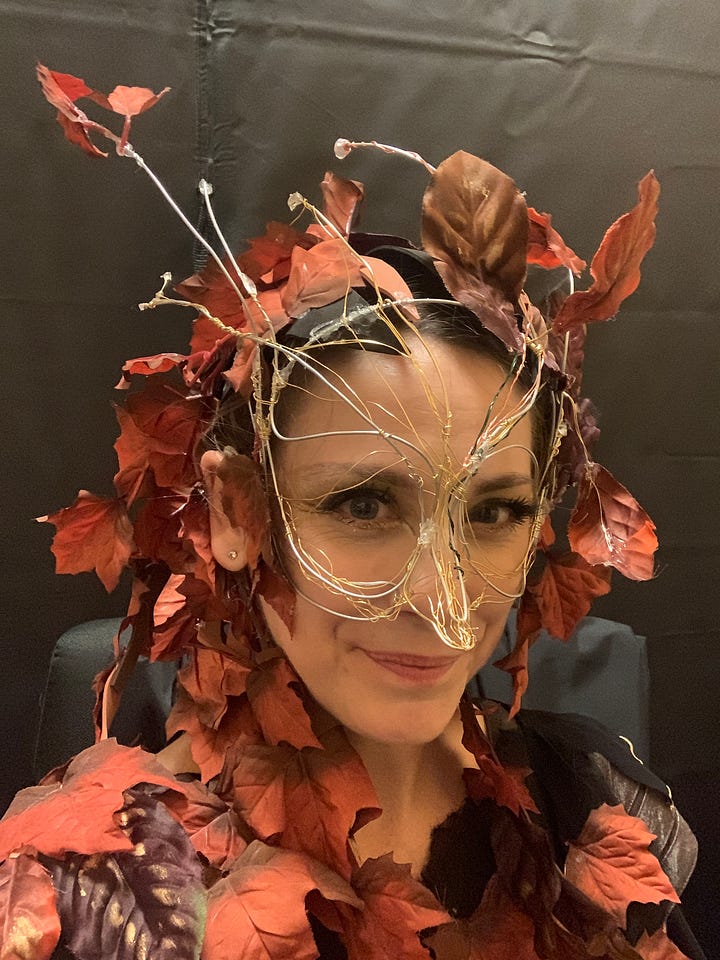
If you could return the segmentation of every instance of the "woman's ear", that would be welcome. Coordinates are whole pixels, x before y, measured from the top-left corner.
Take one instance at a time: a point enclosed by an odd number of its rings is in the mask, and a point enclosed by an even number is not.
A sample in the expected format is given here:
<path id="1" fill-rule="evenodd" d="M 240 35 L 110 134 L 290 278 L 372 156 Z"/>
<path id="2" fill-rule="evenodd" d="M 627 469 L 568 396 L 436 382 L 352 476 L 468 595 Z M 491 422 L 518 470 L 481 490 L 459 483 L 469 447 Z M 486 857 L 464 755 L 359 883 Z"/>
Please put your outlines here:
<path id="1" fill-rule="evenodd" d="M 226 483 L 218 475 L 218 470 L 223 462 L 225 456 L 221 451 L 211 450 L 205 452 L 199 460 L 209 509 L 210 523 L 210 539 L 212 552 L 216 562 L 226 569 L 232 571 L 239 571 L 248 564 L 248 536 L 244 527 L 233 525 L 228 517 L 223 504 L 228 502 Z"/>

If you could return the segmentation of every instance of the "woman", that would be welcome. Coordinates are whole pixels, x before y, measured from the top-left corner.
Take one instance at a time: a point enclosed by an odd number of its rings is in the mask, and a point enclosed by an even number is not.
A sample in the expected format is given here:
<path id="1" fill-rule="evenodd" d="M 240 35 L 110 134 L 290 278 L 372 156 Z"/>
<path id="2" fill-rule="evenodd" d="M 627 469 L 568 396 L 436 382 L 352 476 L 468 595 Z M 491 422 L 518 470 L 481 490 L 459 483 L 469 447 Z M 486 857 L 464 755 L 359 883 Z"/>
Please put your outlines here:
<path id="1" fill-rule="evenodd" d="M 177 287 L 198 311 L 189 358 L 167 353 L 126 363 L 125 378 L 144 381 L 119 413 L 117 498 L 107 502 L 87 494 L 53 518 L 59 570 L 77 569 L 77 535 L 103 546 L 83 558 L 111 587 L 125 561 L 137 580 L 127 622 L 133 635 L 101 689 L 99 724 L 106 730 L 133 657 L 183 658 L 167 748 L 158 758 L 105 740 L 18 797 L 0 827 L 4 876 L 29 897 L 11 896 L 5 909 L 7 956 L 49 957 L 58 941 L 78 957 L 332 958 L 701 957 L 673 906 L 692 866 L 692 842 L 662 786 L 608 735 L 592 724 L 516 712 L 526 680 L 526 648 L 544 623 L 564 635 L 606 586 L 610 564 L 638 579 L 652 574 L 653 527 L 629 494 L 588 456 L 595 424 L 579 394 L 585 323 L 609 317 L 637 283 L 640 261 L 651 242 L 657 189 L 651 176 L 641 182 L 639 205 L 609 231 L 593 263 L 593 286 L 564 298 L 557 288 L 533 306 L 523 290 L 528 263 L 575 272 L 584 266 L 505 175 L 480 159 L 459 152 L 435 169 L 423 203 L 423 252 L 398 239 L 389 245 L 352 230 L 363 188 L 326 175 L 324 212 L 293 196 L 315 216 L 305 232 L 273 223 L 245 254 Z M 516 683 L 512 711 L 464 699 L 464 686 L 492 655 L 512 604 L 520 598 L 518 646 L 504 663 Z M 570 482 L 580 487 L 568 534 L 575 553 L 554 553 L 548 512 Z M 547 603 L 548 581 L 561 585 L 555 605 Z M 527 577 L 537 551 L 545 570 Z"/>

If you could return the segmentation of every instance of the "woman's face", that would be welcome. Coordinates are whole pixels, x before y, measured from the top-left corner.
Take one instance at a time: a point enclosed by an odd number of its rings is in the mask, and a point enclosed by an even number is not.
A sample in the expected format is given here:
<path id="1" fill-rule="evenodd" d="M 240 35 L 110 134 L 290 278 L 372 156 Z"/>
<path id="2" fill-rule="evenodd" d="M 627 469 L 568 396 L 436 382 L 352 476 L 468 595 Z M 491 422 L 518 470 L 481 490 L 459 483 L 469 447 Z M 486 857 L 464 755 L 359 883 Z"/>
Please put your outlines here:
<path id="1" fill-rule="evenodd" d="M 293 636 L 276 638 L 315 699 L 353 733 L 380 742 L 425 743 L 439 736 L 452 718 L 466 683 L 490 657 L 500 637 L 513 598 L 523 587 L 523 573 L 531 542 L 536 503 L 530 415 L 525 415 L 483 457 L 470 458 L 489 411 L 501 419 L 517 409 L 521 390 L 504 386 L 505 374 L 495 362 L 459 347 L 433 342 L 432 357 L 417 343 L 411 358 L 347 349 L 329 377 L 351 402 L 313 376 L 301 386 L 285 386 L 281 401 L 292 414 L 282 419 L 283 439 L 273 441 L 273 458 L 280 505 L 277 522 L 284 566 L 298 593 Z M 441 640 L 462 635 L 474 639 L 474 649 L 456 649 Z"/>

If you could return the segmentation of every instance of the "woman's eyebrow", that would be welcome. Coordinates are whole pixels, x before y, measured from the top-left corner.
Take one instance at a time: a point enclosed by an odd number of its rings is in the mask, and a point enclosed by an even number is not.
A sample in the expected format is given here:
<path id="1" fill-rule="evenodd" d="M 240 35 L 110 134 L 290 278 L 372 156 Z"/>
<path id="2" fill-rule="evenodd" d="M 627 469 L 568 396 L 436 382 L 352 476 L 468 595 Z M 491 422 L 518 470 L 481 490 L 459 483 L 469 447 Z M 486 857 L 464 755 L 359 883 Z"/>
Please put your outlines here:
<path id="1" fill-rule="evenodd" d="M 521 487 L 534 487 L 534 479 L 530 473 L 507 472 L 507 473 L 483 477 L 476 474 L 465 479 L 466 490 L 471 491 L 473 495 L 494 493 L 503 490 L 510 490 Z"/>

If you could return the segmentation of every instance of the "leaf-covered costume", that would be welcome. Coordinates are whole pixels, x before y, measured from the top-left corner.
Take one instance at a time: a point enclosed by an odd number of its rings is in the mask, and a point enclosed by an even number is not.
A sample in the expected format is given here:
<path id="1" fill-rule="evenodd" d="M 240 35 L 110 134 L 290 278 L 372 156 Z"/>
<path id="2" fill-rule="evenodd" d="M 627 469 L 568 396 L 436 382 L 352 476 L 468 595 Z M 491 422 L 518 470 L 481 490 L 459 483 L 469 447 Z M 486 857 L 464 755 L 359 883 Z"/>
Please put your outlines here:
<path id="1" fill-rule="evenodd" d="M 586 325 L 610 319 L 638 283 L 641 261 L 652 243 L 659 185 L 651 172 L 639 184 L 638 204 L 609 228 L 592 261 L 590 288 L 562 295 L 555 288 L 534 305 L 524 290 L 528 265 L 580 273 L 584 264 L 505 173 L 461 150 L 434 168 L 422 202 L 422 251 L 402 239 L 354 232 L 364 188 L 329 172 L 323 181 L 323 211 L 293 193 L 289 205 L 309 210 L 314 220 L 306 230 L 272 222 L 239 258 L 212 253 L 209 268 L 175 288 L 196 313 L 189 355 L 164 353 L 127 361 L 119 387 L 144 380 L 120 411 L 114 498 L 81 492 L 73 506 L 52 515 L 58 572 L 95 571 L 110 590 L 126 565 L 133 569 L 134 589 L 125 625 L 133 630 L 104 689 L 103 710 L 110 711 L 137 656 L 184 661 L 168 733 L 187 732 L 200 779 L 175 776 L 144 751 L 103 741 L 16 798 L 0 826 L 0 960 L 47 960 L 58 945 L 83 960 L 180 960 L 199 956 L 210 960 L 374 960 L 669 960 L 699 956 L 688 939 L 679 950 L 666 935 L 665 918 L 689 872 L 693 845 L 661 785 L 596 728 L 526 712 L 509 721 L 499 709 L 484 707 L 487 737 L 469 700 L 461 702 L 467 800 L 435 831 L 421 880 L 387 854 L 358 863 L 353 835 L 380 813 L 372 781 L 339 723 L 315 704 L 271 638 L 275 626 L 292 632 L 293 592 L 278 571 L 270 541 L 266 487 L 269 455 L 266 387 L 284 381 L 277 357 L 299 359 L 308 343 L 327 344 L 326 331 L 350 330 L 356 343 L 384 350 L 392 325 L 370 336 L 353 319 L 398 317 L 412 332 L 417 302 L 394 263 L 399 245 L 441 288 L 434 301 L 462 305 L 516 362 L 533 370 L 532 402 L 547 385 L 556 410 L 543 495 L 550 504 L 571 483 L 579 487 L 568 530 L 571 551 L 555 551 L 548 521 L 537 546 L 545 561 L 528 581 L 518 611 L 518 643 L 503 664 L 515 681 L 515 713 L 527 681 L 527 650 L 542 626 L 566 639 L 594 597 L 607 592 L 610 566 L 638 580 L 653 576 L 654 524 L 626 489 L 590 458 L 588 447 L 598 430 L 581 388 Z M 141 88 L 119 88 L 105 97 L 79 79 L 38 66 L 39 79 L 68 139 L 96 157 L 103 155 L 91 138 L 104 139 L 150 174 L 128 139 L 131 119 L 162 96 Z M 210 543 L 210 520 L 198 455 L 228 396 L 253 407 L 254 446 L 244 456 L 230 450 L 222 463 L 233 492 L 222 507 L 247 539 L 246 575 L 239 577 L 215 562 Z M 126 118 L 120 136 L 87 117 L 77 100 L 87 99 Z M 506 426 L 501 420 L 483 438 L 491 450 Z M 365 144 L 337 141 L 337 157 Z M 164 287 L 147 307 L 171 302 Z M 391 243 L 392 259 L 372 256 Z M 384 152 L 418 156 L 374 143 Z"/>
<path id="2" fill-rule="evenodd" d="M 214 697 L 216 709 L 210 714 L 182 694 L 169 725 L 191 728 L 195 757 L 204 758 L 209 781 L 173 776 L 150 754 L 109 741 L 98 743 L 37 786 L 20 793 L 0 825 L 1 880 L 6 941 L 25 935 L 34 952 L 9 952 L 7 956 L 51 957 L 54 939 L 81 959 L 202 957 L 206 960 L 305 958 L 364 960 L 487 958 L 605 958 L 609 960 L 702 957 L 677 919 L 670 920 L 679 948 L 666 937 L 665 921 L 694 864 L 694 842 L 660 782 L 633 758 L 626 746 L 592 721 L 523 710 L 513 720 L 495 703 L 482 705 L 489 735 L 485 738 L 469 700 L 461 705 L 468 759 L 466 803 L 433 831 L 430 854 L 419 880 L 389 854 L 357 864 L 351 841 L 353 832 L 377 814 L 377 799 L 364 767 L 339 726 L 310 699 L 284 657 L 277 654 L 252 667 L 225 671 L 236 680 L 231 693 L 222 692 L 224 674 L 216 673 L 214 686 L 205 677 L 206 706 Z M 44 896 L 18 902 L 17 890 L 30 881 Z"/>

